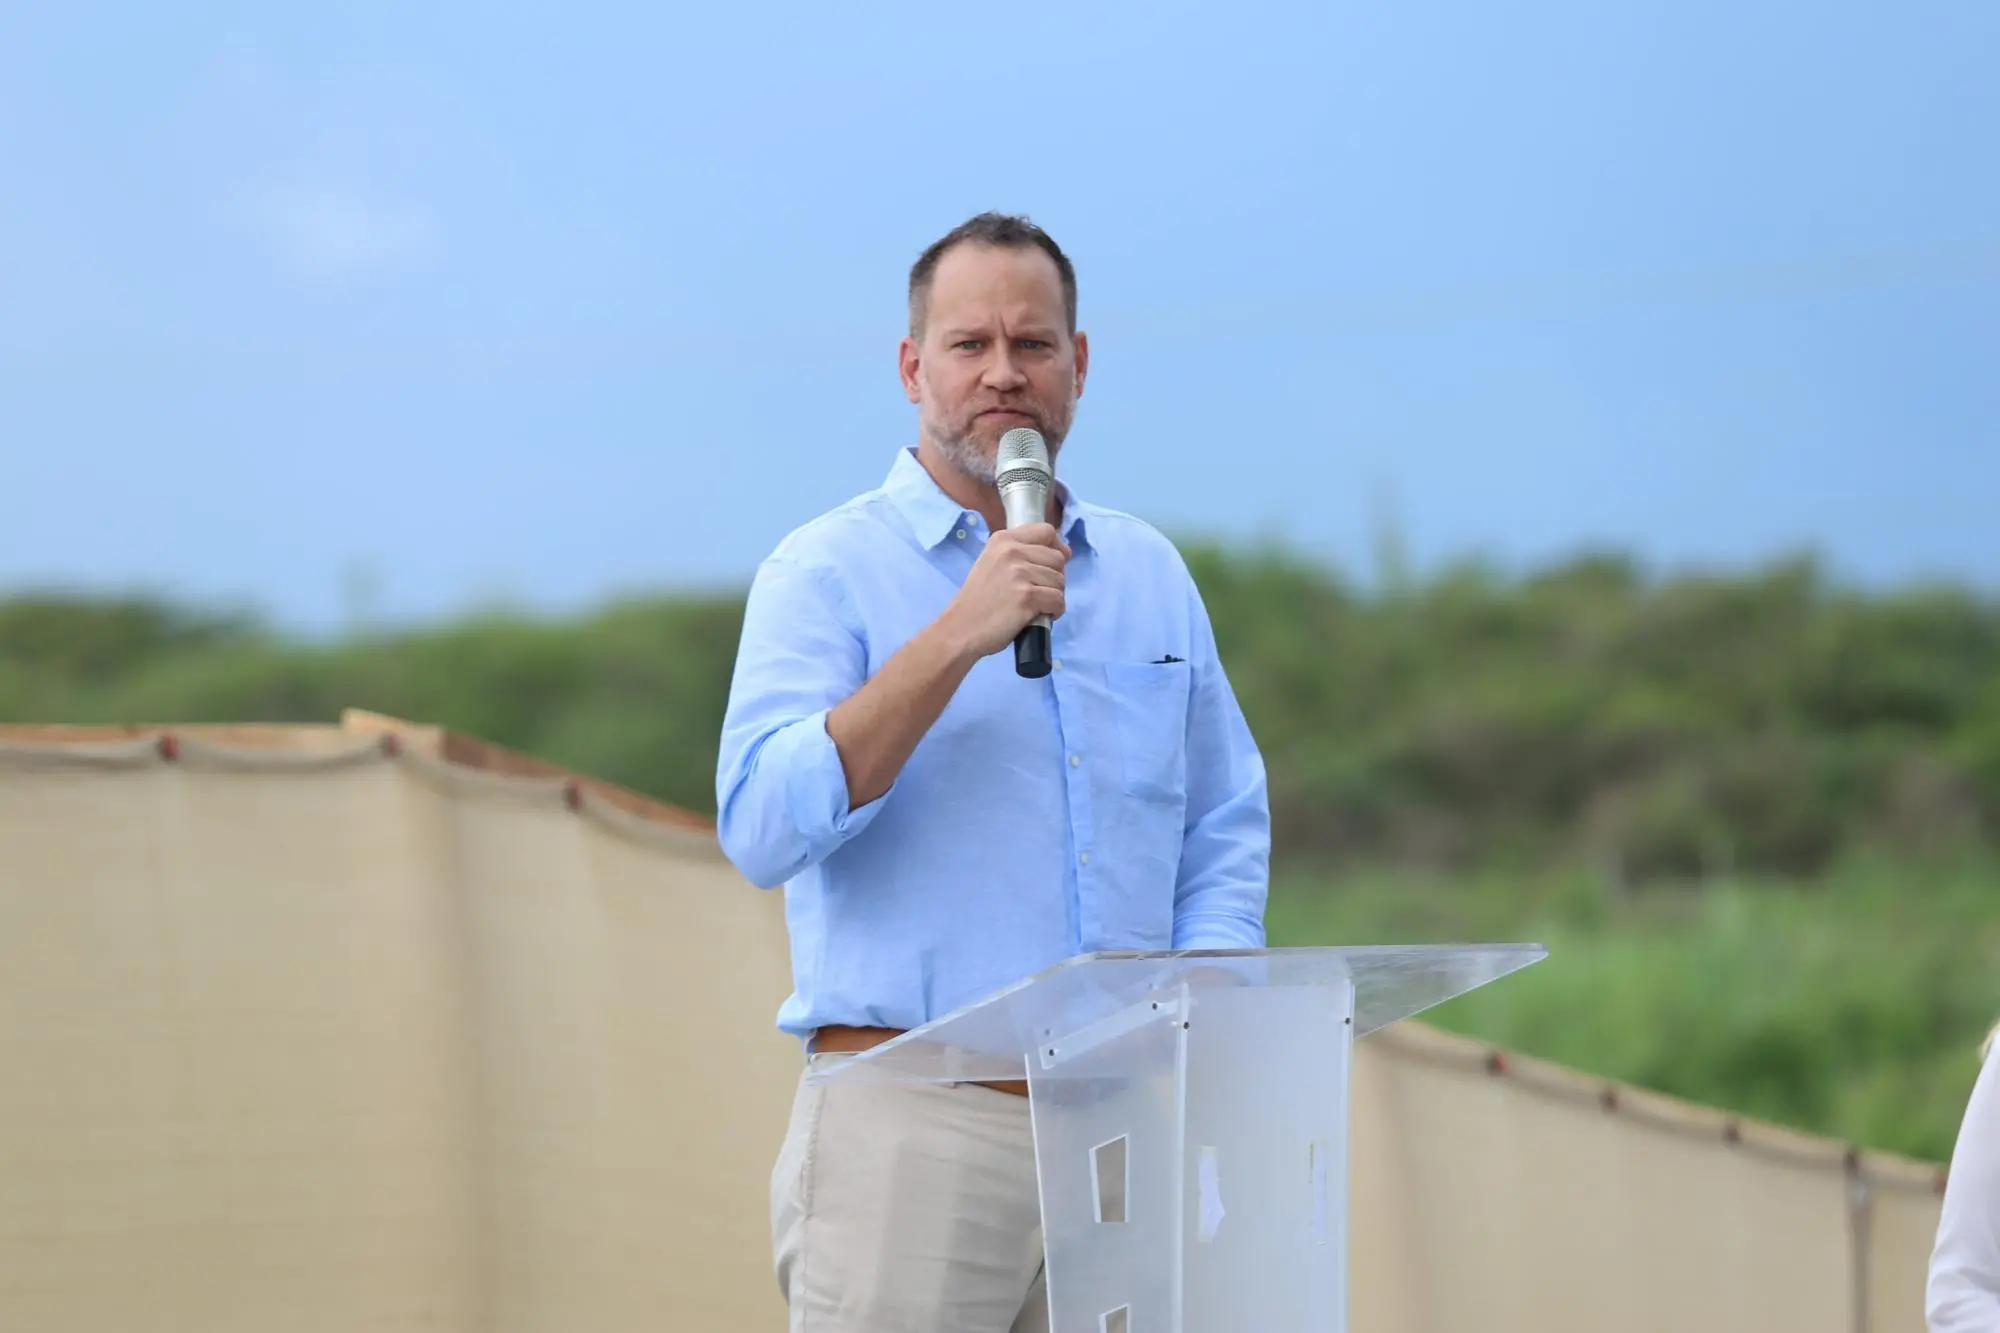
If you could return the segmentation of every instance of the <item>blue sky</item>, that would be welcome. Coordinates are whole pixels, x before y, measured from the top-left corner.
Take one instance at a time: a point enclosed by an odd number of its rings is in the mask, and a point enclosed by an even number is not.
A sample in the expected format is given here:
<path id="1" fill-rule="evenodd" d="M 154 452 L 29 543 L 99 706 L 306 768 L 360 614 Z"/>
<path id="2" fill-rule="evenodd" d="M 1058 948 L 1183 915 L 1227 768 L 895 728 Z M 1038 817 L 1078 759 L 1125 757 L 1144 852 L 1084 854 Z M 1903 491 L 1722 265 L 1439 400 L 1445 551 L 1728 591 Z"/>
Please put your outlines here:
<path id="1" fill-rule="evenodd" d="M 2000 112 L 2000 6 L 1970 4 L 1110 4 L 1030 7 L 205 5 L 11 5 L 0 21 L 0 587 L 151 588 L 323 632 L 356 613 L 402 621 L 499 601 L 564 610 L 637 589 L 740 582 L 785 530 L 877 481 L 914 426 L 893 371 L 907 265 L 930 238 L 983 207 L 1028 211 L 1077 259 L 1095 368 L 1063 463 L 1081 491 L 1177 531 L 1286 542 L 1364 572 L 1375 524 L 1391 514 L 1420 563 L 1479 553 L 1514 568 L 1609 544 L 1665 566 L 1741 564 L 1809 545 L 1852 578 L 2000 577 L 2000 176 L 1990 167 Z"/>

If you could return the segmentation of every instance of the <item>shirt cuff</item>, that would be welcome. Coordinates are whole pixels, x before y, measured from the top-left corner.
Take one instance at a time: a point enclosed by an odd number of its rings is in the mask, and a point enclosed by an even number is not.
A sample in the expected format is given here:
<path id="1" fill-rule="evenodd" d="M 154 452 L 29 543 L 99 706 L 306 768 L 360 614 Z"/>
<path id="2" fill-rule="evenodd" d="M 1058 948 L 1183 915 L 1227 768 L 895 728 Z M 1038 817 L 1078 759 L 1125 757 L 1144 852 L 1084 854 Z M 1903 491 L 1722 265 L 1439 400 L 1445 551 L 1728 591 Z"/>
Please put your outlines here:
<path id="1" fill-rule="evenodd" d="M 786 776 L 787 813 L 807 845 L 811 860 L 819 859 L 867 827 L 895 787 L 895 782 L 879 798 L 850 810 L 846 775 L 836 746 L 825 727 L 829 710 L 821 710 L 774 736 L 766 747 L 778 747 L 778 753 L 769 757 Z"/>

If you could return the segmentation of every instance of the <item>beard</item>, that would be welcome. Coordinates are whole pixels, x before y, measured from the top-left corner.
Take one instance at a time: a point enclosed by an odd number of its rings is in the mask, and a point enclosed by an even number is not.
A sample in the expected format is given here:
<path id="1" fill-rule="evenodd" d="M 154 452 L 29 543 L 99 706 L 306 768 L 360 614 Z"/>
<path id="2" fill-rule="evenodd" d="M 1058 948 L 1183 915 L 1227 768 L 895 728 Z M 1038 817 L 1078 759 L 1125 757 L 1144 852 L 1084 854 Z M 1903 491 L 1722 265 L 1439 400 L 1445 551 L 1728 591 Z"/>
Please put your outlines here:
<path id="1" fill-rule="evenodd" d="M 997 423 L 983 423 L 978 420 L 979 413 L 994 409 L 995 404 L 980 404 L 951 422 L 925 421 L 922 425 L 944 459 L 957 471 L 983 485 L 991 486 L 997 483 L 997 448 L 999 436 L 1015 426 L 996 429 Z M 1049 411 L 1036 404 L 1006 404 L 1006 409 L 1027 415 L 1031 427 L 1041 434 L 1047 446 L 1052 468 L 1072 422 L 1074 411 L 1074 398 Z"/>

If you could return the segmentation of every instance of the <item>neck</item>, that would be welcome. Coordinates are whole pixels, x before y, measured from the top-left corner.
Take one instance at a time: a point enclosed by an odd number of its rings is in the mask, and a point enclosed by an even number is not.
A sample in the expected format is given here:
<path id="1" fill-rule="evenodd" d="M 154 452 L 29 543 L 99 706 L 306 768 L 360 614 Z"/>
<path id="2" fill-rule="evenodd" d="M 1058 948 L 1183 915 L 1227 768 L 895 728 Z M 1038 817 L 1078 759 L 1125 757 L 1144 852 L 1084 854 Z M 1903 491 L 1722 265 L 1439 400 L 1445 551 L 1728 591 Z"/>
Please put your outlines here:
<path id="1" fill-rule="evenodd" d="M 942 491 L 958 504 L 981 515 L 990 532 L 999 532 L 1007 526 L 1005 511 L 997 487 L 990 483 L 968 475 L 950 461 L 927 436 L 920 436 L 916 457 Z M 1052 484 L 1047 498 L 1046 519 L 1051 525 L 1060 527 L 1062 504 L 1059 488 Z"/>

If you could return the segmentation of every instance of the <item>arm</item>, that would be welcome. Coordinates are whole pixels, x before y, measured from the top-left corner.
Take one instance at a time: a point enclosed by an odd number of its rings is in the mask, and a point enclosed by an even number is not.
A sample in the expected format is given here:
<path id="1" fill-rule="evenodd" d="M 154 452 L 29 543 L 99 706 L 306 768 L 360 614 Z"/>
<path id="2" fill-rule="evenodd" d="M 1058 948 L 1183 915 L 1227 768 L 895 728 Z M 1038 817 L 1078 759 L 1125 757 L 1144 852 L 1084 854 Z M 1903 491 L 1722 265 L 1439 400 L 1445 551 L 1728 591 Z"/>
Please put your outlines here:
<path id="1" fill-rule="evenodd" d="M 1206 607 L 1190 579 L 1189 594 L 1191 605 L 1190 700 L 1187 737 L 1188 802 L 1181 863 L 1176 890 L 1172 948 L 1262 948 L 1265 944 L 1263 917 L 1268 894 L 1270 825 L 1264 763 L 1220 661 Z"/>
<path id="2" fill-rule="evenodd" d="M 918 633 L 856 692 L 832 709 L 826 718 L 826 729 L 840 755 L 846 776 L 847 800 L 853 806 L 867 805 L 885 795 L 920 741 L 940 715 L 979 656 L 945 616 Z"/>
<path id="3" fill-rule="evenodd" d="M 1033 614 L 1062 614 L 1061 567 L 1069 554 L 1046 524 L 995 535 L 949 607 L 868 676 L 865 629 L 830 572 L 779 554 L 760 567 L 748 598 L 718 755 L 717 784 L 718 834 L 725 854 L 755 884 L 772 888 L 818 862 L 871 823 L 908 759 L 976 662 L 1005 645 Z"/>
<path id="4" fill-rule="evenodd" d="M 819 860 L 869 824 L 880 803 L 852 803 L 845 771 L 827 725 L 830 711 L 862 686 L 867 662 L 863 633 L 829 574 L 776 555 L 760 567 L 749 592 L 720 743 L 717 773 L 718 836 L 725 854 L 754 884 L 773 888 Z"/>
<path id="5" fill-rule="evenodd" d="M 1931 1333 L 1989 1333 L 2000 1328 L 2000 1059 L 1986 1058 L 1969 1097 L 1952 1157 L 1927 1281 L 1927 1317 Z"/>

